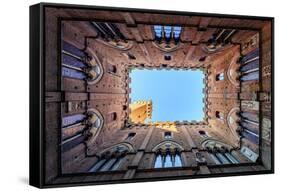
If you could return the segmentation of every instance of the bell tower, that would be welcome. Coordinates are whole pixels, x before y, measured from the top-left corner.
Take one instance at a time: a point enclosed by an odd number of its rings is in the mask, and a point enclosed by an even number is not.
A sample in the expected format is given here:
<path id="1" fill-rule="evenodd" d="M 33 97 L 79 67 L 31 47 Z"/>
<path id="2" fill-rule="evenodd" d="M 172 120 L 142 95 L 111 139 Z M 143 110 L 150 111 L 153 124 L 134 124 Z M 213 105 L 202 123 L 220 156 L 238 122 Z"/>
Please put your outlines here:
<path id="1" fill-rule="evenodd" d="M 129 117 L 133 123 L 144 123 L 145 120 L 149 118 L 150 119 L 151 119 L 152 113 L 152 102 L 151 100 L 147 101 L 143 100 L 138 101 L 134 102 L 129 105 L 130 113 Z"/>

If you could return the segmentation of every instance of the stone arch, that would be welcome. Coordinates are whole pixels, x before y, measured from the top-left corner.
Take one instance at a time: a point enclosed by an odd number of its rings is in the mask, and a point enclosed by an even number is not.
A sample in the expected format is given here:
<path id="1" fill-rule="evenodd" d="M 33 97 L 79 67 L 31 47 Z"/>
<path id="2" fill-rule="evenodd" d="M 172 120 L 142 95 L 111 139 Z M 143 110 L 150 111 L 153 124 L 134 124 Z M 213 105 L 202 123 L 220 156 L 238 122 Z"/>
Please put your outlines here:
<path id="1" fill-rule="evenodd" d="M 239 108 L 237 107 L 233 107 L 235 108 L 232 108 L 229 112 L 227 116 L 227 124 L 230 129 L 231 132 L 237 141 L 239 140 L 239 137 L 237 132 L 238 126 L 237 122 L 239 118 L 237 114 L 238 111 L 239 113 Z"/>
<path id="2" fill-rule="evenodd" d="M 104 119 L 102 115 L 97 109 L 91 108 L 92 109 L 88 109 L 86 113 L 87 117 L 87 118 L 84 123 L 87 127 L 87 129 L 85 133 L 87 135 L 88 139 L 86 142 L 88 146 L 94 143 L 94 142 L 101 130 L 104 124 Z"/>
<path id="3" fill-rule="evenodd" d="M 129 152 L 134 152 L 135 150 L 133 146 L 131 146 L 133 145 L 127 142 L 122 142 L 124 143 L 120 143 L 109 147 L 105 149 L 98 153 L 99 156 L 108 156 L 117 155 L 121 155 L 125 154 Z"/>
<path id="4" fill-rule="evenodd" d="M 182 46 L 182 44 L 180 43 L 174 44 L 172 43 L 168 45 L 165 43 L 161 43 L 161 44 L 154 42 L 152 42 L 152 45 L 159 49 L 163 52 L 168 53 L 175 51 L 181 48 Z"/>
<path id="5" fill-rule="evenodd" d="M 217 140 L 213 139 L 208 139 L 204 140 L 202 143 L 201 142 L 202 148 L 209 150 L 231 150 L 233 147 L 232 146 Z"/>
<path id="6" fill-rule="evenodd" d="M 95 53 L 94 51 L 89 48 L 87 50 L 90 56 L 88 63 L 89 67 L 86 70 L 87 76 L 88 76 L 86 80 L 88 84 L 92 85 L 98 83 L 101 79 L 104 73 L 104 70 L 101 61 Z"/>
<path id="7" fill-rule="evenodd" d="M 178 143 L 174 141 L 170 140 L 167 140 L 163 141 L 156 145 L 152 150 L 154 152 L 158 152 L 159 150 L 163 150 L 163 151 L 168 149 L 173 150 L 182 151 L 184 150 L 183 146 L 182 146 Z"/>
<path id="8" fill-rule="evenodd" d="M 103 44 L 112 48 L 119 49 L 117 50 L 125 51 L 129 50 L 134 46 L 134 42 L 132 41 L 117 41 L 113 40 L 105 41 L 104 39 L 100 38 L 98 38 L 97 41 Z"/>
<path id="9" fill-rule="evenodd" d="M 239 67 L 238 63 L 237 65 L 237 60 L 238 60 L 240 55 L 238 54 L 234 54 L 230 61 L 230 63 L 226 73 L 228 78 L 231 83 L 232 84 L 236 87 L 238 87 L 240 83 L 239 82 L 238 78 L 239 76 L 239 72 L 237 71 Z"/>

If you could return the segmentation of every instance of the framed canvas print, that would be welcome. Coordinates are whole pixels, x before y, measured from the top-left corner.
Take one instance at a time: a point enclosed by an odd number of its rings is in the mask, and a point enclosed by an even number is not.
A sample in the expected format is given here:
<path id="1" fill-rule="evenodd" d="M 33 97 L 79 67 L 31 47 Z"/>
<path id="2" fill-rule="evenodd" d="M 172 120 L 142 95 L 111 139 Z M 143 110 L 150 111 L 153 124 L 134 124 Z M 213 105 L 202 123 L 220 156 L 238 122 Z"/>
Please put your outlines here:
<path id="1" fill-rule="evenodd" d="M 195 178 L 274 173 L 274 169 L 273 78 L 273 44 L 273 18 L 267 17 L 231 15 L 167 11 L 41 3 L 30 7 L 30 184 L 39 188 L 67 186 Z"/>

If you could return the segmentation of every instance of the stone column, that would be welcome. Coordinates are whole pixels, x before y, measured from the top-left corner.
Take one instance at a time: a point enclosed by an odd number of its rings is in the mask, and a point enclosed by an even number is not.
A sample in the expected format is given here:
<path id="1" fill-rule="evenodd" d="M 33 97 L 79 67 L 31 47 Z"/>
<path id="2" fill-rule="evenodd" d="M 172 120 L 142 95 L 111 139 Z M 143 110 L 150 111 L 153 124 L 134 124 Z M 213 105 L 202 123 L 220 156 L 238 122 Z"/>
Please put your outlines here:
<path id="1" fill-rule="evenodd" d="M 191 146 L 192 152 L 196 158 L 197 166 L 199 166 L 199 174 L 210 174 L 210 172 L 207 166 L 207 163 L 205 158 L 201 154 L 198 150 L 197 147 L 194 142 L 190 134 L 188 129 L 184 126 L 182 126 L 182 132 L 183 132 L 186 139 L 190 146 Z M 183 158 L 183 162 L 184 164 L 183 166 L 187 165 L 186 164 L 185 158 Z"/>
<path id="2" fill-rule="evenodd" d="M 150 128 L 140 147 L 134 157 L 134 158 L 131 163 L 128 167 L 128 169 L 126 173 L 123 178 L 124 179 L 132 179 L 134 177 L 136 170 L 138 167 L 139 163 L 143 156 L 146 148 L 148 144 L 151 137 L 152 133 L 154 129 L 154 127 L 150 127 Z"/>

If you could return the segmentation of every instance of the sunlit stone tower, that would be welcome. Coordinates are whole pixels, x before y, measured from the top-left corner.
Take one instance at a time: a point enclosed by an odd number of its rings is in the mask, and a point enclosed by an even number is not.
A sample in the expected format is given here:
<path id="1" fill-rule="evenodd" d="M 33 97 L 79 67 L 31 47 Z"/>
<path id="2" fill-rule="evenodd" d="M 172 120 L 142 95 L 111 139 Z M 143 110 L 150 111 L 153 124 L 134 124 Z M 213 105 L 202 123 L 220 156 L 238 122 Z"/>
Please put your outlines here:
<path id="1" fill-rule="evenodd" d="M 144 123 L 146 119 L 151 119 L 152 115 L 152 101 L 150 100 L 148 101 L 138 101 L 134 102 L 129 105 L 130 111 L 130 116 L 131 122 L 136 123 Z"/>

